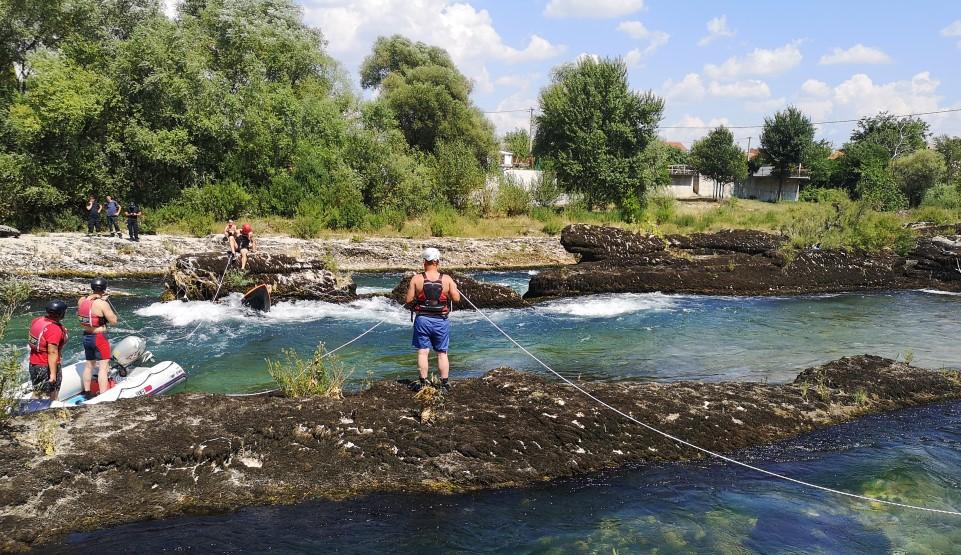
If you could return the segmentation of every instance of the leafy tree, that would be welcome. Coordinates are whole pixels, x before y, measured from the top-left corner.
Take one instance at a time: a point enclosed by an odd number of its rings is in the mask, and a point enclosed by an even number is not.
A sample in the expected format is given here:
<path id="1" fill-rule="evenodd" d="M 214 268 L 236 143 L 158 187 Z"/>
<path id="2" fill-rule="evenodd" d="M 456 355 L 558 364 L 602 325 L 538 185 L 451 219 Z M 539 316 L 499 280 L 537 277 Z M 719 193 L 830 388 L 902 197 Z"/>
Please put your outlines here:
<path id="1" fill-rule="evenodd" d="M 568 192 L 581 194 L 589 205 L 615 203 L 631 218 L 638 216 L 644 201 L 647 184 L 643 178 L 645 148 L 655 140 L 655 129 L 662 116 L 664 102 L 649 92 L 639 93 L 631 90 L 627 81 L 627 66 L 619 59 L 594 60 L 586 57 L 575 63 L 562 66 L 554 70 L 551 84 L 541 91 L 540 102 L 542 113 L 537 119 L 537 130 L 534 143 L 534 155 L 548 159 L 554 168 L 561 186 Z"/>
<path id="2" fill-rule="evenodd" d="M 942 135 L 934 139 L 935 149 L 941 154 L 944 159 L 946 166 L 946 183 L 961 188 L 961 137 L 950 137 L 946 135 Z"/>
<path id="3" fill-rule="evenodd" d="M 707 136 L 693 144 L 690 155 L 691 164 L 699 173 L 712 179 L 715 183 L 715 199 L 719 196 L 718 188 L 727 183 L 731 183 L 744 178 L 747 174 L 747 162 L 745 154 L 738 146 L 734 140 L 733 132 L 722 126 L 710 131 Z"/>
<path id="4" fill-rule="evenodd" d="M 674 145 L 668 144 L 658 138 L 658 142 L 662 143 L 667 148 L 666 155 L 668 165 L 690 165 L 690 152 Z"/>
<path id="5" fill-rule="evenodd" d="M 898 185 L 907 198 L 910 206 L 919 206 L 927 190 L 937 184 L 944 178 L 946 171 L 945 159 L 937 150 L 923 149 L 900 157 L 892 161 L 890 165 L 891 172 Z"/>
<path id="6" fill-rule="evenodd" d="M 890 159 L 896 159 L 903 155 L 922 149 L 927 148 L 927 137 L 929 133 L 929 127 L 927 123 L 917 117 L 898 117 L 887 112 L 881 112 L 874 116 L 861 118 L 851 136 L 851 143 L 872 143 L 882 146 L 888 153 Z"/>
<path id="7" fill-rule="evenodd" d="M 519 128 L 504 135 L 503 143 L 509 151 L 513 153 L 516 158 L 526 160 L 530 158 L 531 154 L 531 139 L 527 130 Z"/>
<path id="8" fill-rule="evenodd" d="M 415 44 L 400 36 L 377 39 L 373 51 L 362 64 L 361 75 L 364 87 L 378 87 L 381 99 L 390 110 L 409 145 L 425 153 L 436 154 L 440 143 L 460 143 L 470 148 L 478 164 L 486 166 L 494 154 L 495 144 L 493 127 L 470 99 L 471 83 L 453 64 L 444 50 L 419 43 Z"/>
<path id="9" fill-rule="evenodd" d="M 399 73 L 403 74 L 412 69 L 423 66 L 441 66 L 457 73 L 457 69 L 449 55 L 444 49 L 419 42 L 415 43 L 400 35 L 394 35 L 390 37 L 380 37 L 375 41 L 372 53 L 363 61 L 360 70 L 362 88 L 374 88 L 379 87 L 385 78 L 392 73 Z"/>
<path id="10" fill-rule="evenodd" d="M 434 181 L 451 206 L 461 209 L 466 208 L 473 193 L 485 185 L 486 175 L 484 171 L 476 161 L 472 148 L 467 144 L 462 142 L 440 143 L 434 162 Z"/>
<path id="11" fill-rule="evenodd" d="M 901 190 L 888 168 L 884 165 L 873 161 L 862 166 L 856 192 L 867 204 L 876 210 L 896 211 L 908 207 L 908 199 Z"/>
<path id="12" fill-rule="evenodd" d="M 801 165 L 805 160 L 811 149 L 815 131 L 810 119 L 794 106 L 789 106 L 783 111 L 776 113 L 771 119 L 766 117 L 760 139 L 762 154 L 765 160 L 772 164 L 779 181 L 777 201 L 781 201 L 784 181 L 790 174 L 793 168 Z"/>
<path id="13" fill-rule="evenodd" d="M 809 186 L 813 188 L 824 189 L 838 187 L 838 172 L 839 162 L 831 157 L 834 151 L 831 143 L 825 140 L 813 142 L 806 158 L 806 165 L 810 172 L 810 179 Z"/>

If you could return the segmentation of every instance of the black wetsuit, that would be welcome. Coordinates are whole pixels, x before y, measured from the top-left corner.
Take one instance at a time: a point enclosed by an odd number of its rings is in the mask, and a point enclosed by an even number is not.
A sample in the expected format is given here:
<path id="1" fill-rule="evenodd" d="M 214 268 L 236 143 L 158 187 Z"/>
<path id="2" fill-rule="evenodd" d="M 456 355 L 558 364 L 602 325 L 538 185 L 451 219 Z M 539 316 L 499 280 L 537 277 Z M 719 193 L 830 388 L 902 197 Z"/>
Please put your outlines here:
<path id="1" fill-rule="evenodd" d="M 127 205 L 126 213 L 127 211 L 127 227 L 130 240 L 135 241 L 139 241 L 139 214 L 141 210 L 138 204 L 134 202 L 132 202 Z M 130 215 L 132 214 L 138 214 L 136 215 Z"/>

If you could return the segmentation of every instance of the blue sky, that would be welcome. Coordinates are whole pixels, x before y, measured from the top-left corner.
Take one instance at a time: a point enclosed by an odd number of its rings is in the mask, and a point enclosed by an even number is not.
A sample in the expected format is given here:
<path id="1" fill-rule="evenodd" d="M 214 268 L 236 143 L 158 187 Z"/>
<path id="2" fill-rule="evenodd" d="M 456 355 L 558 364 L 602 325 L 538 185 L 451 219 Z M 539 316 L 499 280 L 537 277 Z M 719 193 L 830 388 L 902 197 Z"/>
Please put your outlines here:
<path id="1" fill-rule="evenodd" d="M 790 103 L 800 106 L 816 121 L 856 118 L 883 110 L 904 114 L 961 107 L 961 2 L 918 0 L 909 3 L 874 1 L 749 2 L 638 0 L 299 0 L 308 23 L 321 29 L 327 39 L 329 52 L 345 66 L 356 82 L 358 66 L 377 36 L 397 33 L 446 48 L 464 73 L 475 82 L 474 100 L 484 111 L 536 108 L 538 92 L 549 81 L 551 68 L 584 55 L 619 56 L 628 61 L 631 87 L 653 91 L 667 100 L 661 136 L 688 143 L 707 132 L 703 129 L 667 129 L 671 126 L 754 125 Z M 961 112 L 926 117 L 935 133 L 961 134 Z M 489 114 L 500 132 L 528 124 L 526 112 Z M 852 124 L 819 125 L 819 135 L 840 145 L 849 135 Z M 736 130 L 737 138 L 753 137 L 756 145 L 757 129 Z"/>

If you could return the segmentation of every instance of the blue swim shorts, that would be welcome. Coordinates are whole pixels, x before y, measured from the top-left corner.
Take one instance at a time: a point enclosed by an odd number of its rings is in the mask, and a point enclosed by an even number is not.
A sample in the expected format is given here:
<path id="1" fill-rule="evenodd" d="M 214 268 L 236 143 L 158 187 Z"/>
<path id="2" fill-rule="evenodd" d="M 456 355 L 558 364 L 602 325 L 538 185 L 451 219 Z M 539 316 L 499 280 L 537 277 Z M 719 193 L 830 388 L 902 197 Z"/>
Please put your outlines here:
<path id="1" fill-rule="evenodd" d="M 428 349 L 433 348 L 434 351 L 447 353 L 449 347 L 450 325 L 449 320 L 445 319 L 425 316 L 417 316 L 414 320 L 412 346 L 416 349 Z"/>

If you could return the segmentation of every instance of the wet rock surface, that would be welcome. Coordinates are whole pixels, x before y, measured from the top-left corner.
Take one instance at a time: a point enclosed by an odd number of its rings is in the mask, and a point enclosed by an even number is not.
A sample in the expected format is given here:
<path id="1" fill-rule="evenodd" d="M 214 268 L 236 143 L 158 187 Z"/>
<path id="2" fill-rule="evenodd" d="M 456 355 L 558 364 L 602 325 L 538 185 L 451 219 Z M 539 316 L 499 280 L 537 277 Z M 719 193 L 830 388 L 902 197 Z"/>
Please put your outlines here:
<path id="1" fill-rule="evenodd" d="M 256 504 L 293 503 L 314 498 L 341 499 L 376 491 L 445 492 L 529 485 L 555 478 L 586 474 L 623 465 L 697 459 L 702 455 L 637 426 L 562 384 L 505 368 L 491 371 L 483 377 L 459 381 L 451 393 L 432 402 L 416 399 L 401 382 L 377 382 L 367 391 L 341 399 L 264 397 L 231 398 L 217 395 L 185 394 L 34 414 L 9 420 L 0 431 L 0 550 L 24 549 L 70 532 L 184 514 L 221 512 Z M 849 357 L 805 371 L 791 384 L 731 383 L 581 383 L 587 390 L 640 420 L 706 448 L 729 454 L 743 448 L 785 439 L 867 414 L 961 398 L 961 378 L 957 372 L 936 372 L 910 367 L 877 356 Z"/>
<path id="2" fill-rule="evenodd" d="M 0 225 L 0 238 L 18 238 L 21 234 L 19 230 L 13 227 L 5 225 Z"/>
<path id="3" fill-rule="evenodd" d="M 657 243 L 651 238 L 638 234 L 632 241 L 624 230 L 591 226 L 578 226 L 578 230 L 567 228 L 562 236 L 575 237 L 561 243 L 572 252 L 582 255 L 582 261 L 576 265 L 543 271 L 532 278 L 525 299 L 601 293 L 637 293 L 654 292 L 725 295 L 773 295 L 834 292 L 860 290 L 927 288 L 961 291 L 961 236 L 922 237 L 905 257 L 889 252 L 837 251 L 812 248 L 787 256 L 780 248 L 785 240 L 782 236 L 747 230 L 722 231 L 717 233 L 667 237 L 661 250 L 650 250 Z M 603 242 L 610 245 L 627 245 L 627 254 L 602 258 L 603 247 L 590 247 L 588 240 Z"/>
<path id="4" fill-rule="evenodd" d="M 463 273 L 444 270 L 442 274 L 450 275 L 457 284 L 460 292 L 474 303 L 479 309 L 516 308 L 527 308 L 532 306 L 510 287 L 478 281 Z M 404 303 L 411 278 L 416 274 L 413 272 L 407 272 L 401 282 L 390 292 L 389 297 L 400 304 Z M 473 310 L 467 302 L 463 300 L 458 303 L 454 303 L 454 310 Z"/>
<path id="5" fill-rule="evenodd" d="M 240 270 L 240 257 L 216 252 L 181 256 L 176 259 L 164 281 L 166 299 L 209 300 L 234 292 L 245 292 L 255 285 L 265 284 L 270 286 L 272 299 L 307 299 L 334 302 L 346 302 L 356 298 L 356 286 L 348 277 L 340 276 L 327 268 L 323 260 L 299 260 L 285 255 L 267 254 L 262 253 L 249 258 L 245 270 Z"/>

